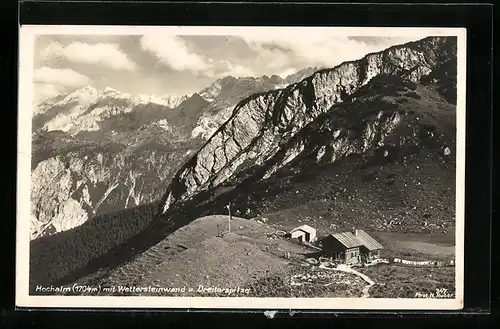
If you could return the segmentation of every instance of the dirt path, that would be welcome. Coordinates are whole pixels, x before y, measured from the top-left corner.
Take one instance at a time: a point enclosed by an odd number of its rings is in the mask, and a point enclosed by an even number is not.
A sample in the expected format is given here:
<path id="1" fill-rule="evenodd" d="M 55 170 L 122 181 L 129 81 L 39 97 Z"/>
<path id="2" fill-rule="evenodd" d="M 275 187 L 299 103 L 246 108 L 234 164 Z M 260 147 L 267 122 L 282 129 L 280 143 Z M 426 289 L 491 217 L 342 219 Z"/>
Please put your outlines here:
<path id="1" fill-rule="evenodd" d="M 369 298 L 369 289 L 376 283 L 372 280 L 366 275 L 360 272 L 355 270 L 350 267 L 343 264 L 338 265 L 336 268 L 330 268 L 323 265 L 325 264 L 322 264 L 318 267 L 325 269 L 340 271 L 354 274 L 362 278 L 368 285 L 363 288 L 361 298 Z"/>

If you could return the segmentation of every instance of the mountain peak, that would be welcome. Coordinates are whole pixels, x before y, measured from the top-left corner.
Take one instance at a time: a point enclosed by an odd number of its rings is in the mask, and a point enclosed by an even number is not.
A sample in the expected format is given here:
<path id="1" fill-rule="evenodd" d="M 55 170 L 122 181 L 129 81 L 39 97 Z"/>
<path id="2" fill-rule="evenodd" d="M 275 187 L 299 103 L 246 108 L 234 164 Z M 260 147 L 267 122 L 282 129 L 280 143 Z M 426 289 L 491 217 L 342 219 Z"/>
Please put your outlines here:
<path id="1" fill-rule="evenodd" d="M 91 102 L 98 98 L 102 93 L 103 92 L 94 87 L 90 85 L 88 85 L 81 88 L 75 90 L 66 95 L 62 101 L 63 102 L 68 102 L 75 99 L 80 99 L 78 100 L 84 101 Z"/>
<path id="2" fill-rule="evenodd" d="M 198 93 L 194 93 L 189 97 L 188 97 L 181 102 L 178 106 L 180 107 L 184 107 L 188 104 L 196 104 L 200 106 L 204 106 L 208 104 L 207 100 L 199 94 Z"/>
<path id="3" fill-rule="evenodd" d="M 106 86 L 104 90 L 104 92 L 120 92 L 116 89 L 108 86 Z"/>
<path id="4" fill-rule="evenodd" d="M 89 85 L 87 85 L 81 88 L 76 90 L 75 92 L 82 91 L 86 92 L 97 93 L 99 90 L 93 86 Z"/>
<path id="5" fill-rule="evenodd" d="M 294 83 L 298 82 L 320 70 L 322 68 L 314 66 L 316 67 L 308 67 L 299 70 L 294 73 L 287 75 L 284 79 L 286 83 Z"/>
<path id="6" fill-rule="evenodd" d="M 188 99 L 203 99 L 203 97 L 198 93 L 196 92 L 192 94 Z"/>

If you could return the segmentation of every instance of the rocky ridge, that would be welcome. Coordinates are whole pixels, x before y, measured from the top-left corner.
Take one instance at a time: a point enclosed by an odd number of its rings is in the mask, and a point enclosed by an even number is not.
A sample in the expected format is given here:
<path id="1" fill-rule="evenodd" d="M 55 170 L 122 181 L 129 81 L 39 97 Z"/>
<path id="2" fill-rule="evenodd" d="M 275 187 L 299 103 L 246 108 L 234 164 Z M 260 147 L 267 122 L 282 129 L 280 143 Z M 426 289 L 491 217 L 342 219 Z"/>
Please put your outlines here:
<path id="1" fill-rule="evenodd" d="M 284 82 L 286 85 L 299 82 L 308 77 L 312 75 L 316 72 L 324 68 L 320 67 L 307 67 L 307 68 L 300 70 L 295 73 L 289 75 L 284 78 Z"/>
<path id="2" fill-rule="evenodd" d="M 100 90 L 88 85 L 67 95 L 58 96 L 37 105 L 34 110 L 33 128 L 31 239 L 67 230 L 80 225 L 89 219 L 109 211 L 117 211 L 153 201 L 162 193 L 175 170 L 196 151 L 231 114 L 233 107 L 221 108 L 227 104 L 233 105 L 253 92 L 273 89 L 284 81 L 279 76 L 255 78 L 238 78 L 227 77 L 219 80 L 204 90 L 187 97 L 130 95 L 111 88 Z"/>
<path id="3" fill-rule="evenodd" d="M 277 75 L 257 77 L 259 78 L 247 77 L 243 78 L 225 77 L 216 81 L 211 85 L 200 92 L 200 95 L 210 103 L 205 111 L 201 114 L 196 125 L 191 132 L 192 138 L 199 137 L 206 140 L 231 116 L 236 104 L 253 94 L 286 87 L 288 84 L 295 83 L 310 75 L 315 72 L 318 68 L 309 67 L 283 78 Z"/>
<path id="4" fill-rule="evenodd" d="M 176 174 L 162 199 L 161 212 L 166 213 L 170 208 L 181 204 L 202 191 L 206 191 L 225 183 L 231 177 L 245 170 L 259 166 L 272 157 L 294 136 L 305 126 L 321 115 L 330 110 L 333 105 L 343 102 L 377 75 L 384 74 L 402 76 L 412 81 L 418 81 L 438 67 L 456 56 L 456 39 L 445 37 L 429 37 L 421 40 L 389 48 L 381 52 L 370 54 L 359 60 L 343 63 L 332 69 L 321 70 L 298 83 L 290 85 L 285 88 L 254 95 L 242 101 L 236 106 L 229 119 L 210 138 L 203 148 L 198 151 Z M 292 151 L 288 161 L 294 158 Z"/>

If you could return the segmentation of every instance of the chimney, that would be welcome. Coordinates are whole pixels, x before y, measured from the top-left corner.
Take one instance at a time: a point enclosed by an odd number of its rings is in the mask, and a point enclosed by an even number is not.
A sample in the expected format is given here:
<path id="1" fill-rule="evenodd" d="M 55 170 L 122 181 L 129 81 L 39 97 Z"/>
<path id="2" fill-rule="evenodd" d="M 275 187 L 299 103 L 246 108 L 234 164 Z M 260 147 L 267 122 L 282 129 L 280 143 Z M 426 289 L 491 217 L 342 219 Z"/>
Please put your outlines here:
<path id="1" fill-rule="evenodd" d="M 357 236 L 358 236 L 358 229 L 355 229 L 354 231 L 354 235 Z"/>

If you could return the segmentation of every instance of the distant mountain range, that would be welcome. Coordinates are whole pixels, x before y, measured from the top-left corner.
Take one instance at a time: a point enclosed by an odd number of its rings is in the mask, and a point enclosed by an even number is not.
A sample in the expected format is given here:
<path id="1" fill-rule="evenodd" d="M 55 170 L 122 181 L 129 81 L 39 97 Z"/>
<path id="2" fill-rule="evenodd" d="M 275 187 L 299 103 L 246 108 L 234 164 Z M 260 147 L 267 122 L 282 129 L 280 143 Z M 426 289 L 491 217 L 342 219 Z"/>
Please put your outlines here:
<path id="1" fill-rule="evenodd" d="M 66 230 L 80 225 L 93 216 L 153 201 L 158 198 L 176 169 L 209 138 L 228 117 L 236 104 L 252 94 L 279 88 L 313 70 L 308 68 L 284 79 L 278 76 L 253 78 L 241 78 L 227 77 L 217 80 L 213 84 L 197 93 L 180 97 L 174 96 L 159 96 L 131 95 L 109 87 L 102 90 L 87 85 L 66 95 L 61 95 L 37 104 L 34 109 L 33 122 L 32 189 L 32 238 Z"/>

